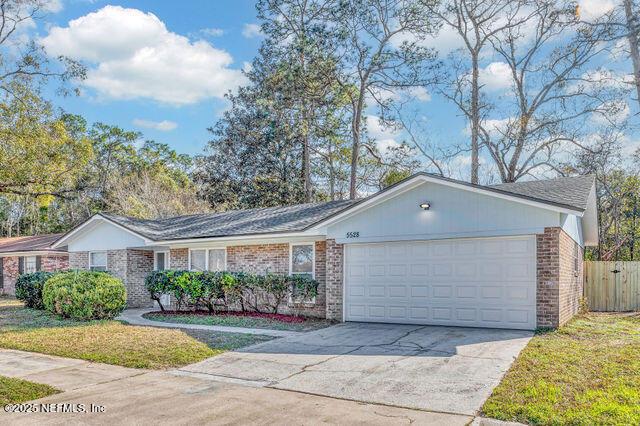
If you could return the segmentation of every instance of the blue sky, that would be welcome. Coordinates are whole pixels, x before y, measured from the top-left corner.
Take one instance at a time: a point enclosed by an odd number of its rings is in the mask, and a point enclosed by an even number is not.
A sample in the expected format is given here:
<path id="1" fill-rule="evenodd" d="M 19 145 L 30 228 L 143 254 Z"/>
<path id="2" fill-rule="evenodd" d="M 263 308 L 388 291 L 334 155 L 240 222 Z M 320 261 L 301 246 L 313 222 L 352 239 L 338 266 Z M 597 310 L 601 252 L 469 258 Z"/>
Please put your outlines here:
<path id="1" fill-rule="evenodd" d="M 52 87 L 48 94 L 56 104 L 69 112 L 83 115 L 90 123 L 99 121 L 143 132 L 146 138 L 169 144 L 180 153 L 200 154 L 210 137 L 206 127 L 213 126 L 227 105 L 223 94 L 246 82 L 240 70 L 252 61 L 261 43 L 254 0 L 193 0 L 171 1 L 149 0 L 126 1 L 86 0 L 50 0 L 53 5 L 49 14 L 29 30 L 45 47 L 52 56 L 61 54 L 83 61 L 89 68 L 89 78 L 83 83 L 81 97 L 56 97 Z M 424 92 L 409 106 L 425 124 L 420 136 L 439 146 L 463 144 L 468 140 L 464 119 L 451 103 L 433 93 Z M 494 54 L 483 57 L 481 73 L 486 91 L 496 96 L 508 96 L 509 70 Z M 403 139 L 403 133 L 381 128 L 375 116 L 375 110 L 369 110 L 368 132 L 382 146 L 389 146 Z M 433 43 L 443 55 L 460 46 L 460 42 L 452 31 L 443 31 Z M 615 0 L 580 0 L 583 14 L 595 16 L 611 7 Z M 630 145 L 639 145 L 640 139 L 635 135 L 628 140 Z M 463 169 L 468 165 L 463 158 L 456 167 Z M 638 107 L 631 103 L 631 115 Z M 505 117 L 490 117 L 497 122 Z"/>
<path id="2" fill-rule="evenodd" d="M 50 26 L 68 27 L 69 21 L 83 17 L 108 5 L 117 5 L 153 14 L 166 25 L 168 31 L 188 38 L 192 41 L 202 40 L 231 55 L 233 62 L 227 68 L 240 71 L 244 63 L 252 60 L 260 44 L 260 37 L 244 33 L 245 24 L 256 24 L 254 1 L 242 0 L 221 0 L 157 1 L 149 0 L 127 1 L 106 1 L 66 0 L 59 12 L 47 15 L 45 23 L 40 23 L 40 35 L 47 36 Z M 178 104 L 141 96 L 126 98 L 119 96 L 111 96 L 93 88 L 84 88 L 82 97 L 55 98 L 55 103 L 70 112 L 81 114 L 90 122 L 99 121 L 141 131 L 148 138 L 168 143 L 180 152 L 192 154 L 200 153 L 209 137 L 207 127 L 213 125 L 226 104 L 219 95 L 205 98 L 192 103 Z M 177 127 L 163 131 L 147 127 L 150 121 L 160 123 L 166 121 L 164 128 L 172 128 L 174 122 Z M 138 84 L 145 84 L 142 79 Z"/>

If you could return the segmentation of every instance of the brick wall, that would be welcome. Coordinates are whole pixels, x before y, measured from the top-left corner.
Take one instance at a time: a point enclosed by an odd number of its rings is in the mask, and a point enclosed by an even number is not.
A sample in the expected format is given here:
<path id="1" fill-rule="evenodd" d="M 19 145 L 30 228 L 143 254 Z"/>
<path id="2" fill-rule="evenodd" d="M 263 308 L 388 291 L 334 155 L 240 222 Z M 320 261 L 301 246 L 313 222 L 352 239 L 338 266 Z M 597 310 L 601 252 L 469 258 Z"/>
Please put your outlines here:
<path id="1" fill-rule="evenodd" d="M 257 245 L 231 246 L 227 247 L 227 270 L 234 272 L 244 272 L 256 274 L 274 273 L 277 274 L 289 274 L 289 243 L 283 243 L 281 244 L 267 244 Z"/>
<path id="2" fill-rule="evenodd" d="M 583 249 L 569 235 L 564 232 L 560 232 L 559 237 L 559 251 L 560 255 L 559 270 L 560 275 L 559 282 L 559 325 L 563 325 L 579 311 L 580 300 L 583 296 Z"/>
<path id="3" fill-rule="evenodd" d="M 537 323 L 538 327 L 557 327 L 565 323 L 578 312 L 580 299 L 582 295 L 583 279 L 583 249 L 567 234 L 560 228 L 545 228 L 544 234 L 538 234 L 536 239 L 537 245 Z"/>
<path id="4" fill-rule="evenodd" d="M 144 283 L 146 276 L 153 270 L 154 262 L 154 255 L 153 251 L 145 250 L 127 250 L 127 279 L 126 283 L 127 291 L 127 303 L 128 307 L 148 307 L 153 306 L 153 302 L 150 298 L 150 294 L 146 289 Z"/>
<path id="5" fill-rule="evenodd" d="M 43 256 L 41 259 L 41 269 L 44 271 L 56 271 L 69 269 L 69 255 L 58 255 L 56 256 Z"/>
<path id="6" fill-rule="evenodd" d="M 185 270 L 189 269 L 188 260 L 188 248 L 182 248 L 180 249 L 171 249 L 170 251 L 169 268 L 177 270 Z"/>
<path id="7" fill-rule="evenodd" d="M 3 294 L 11 295 L 15 295 L 15 284 L 17 279 L 19 275 L 19 262 L 18 257 L 5 257 L 0 259 L 3 265 Z"/>
<path id="8" fill-rule="evenodd" d="M 70 269 L 89 269 L 89 253 L 85 251 L 83 252 L 69 252 L 69 265 Z"/>
<path id="9" fill-rule="evenodd" d="M 125 285 L 127 292 L 127 308 L 144 307 L 149 307 L 153 305 L 148 292 L 144 286 L 144 279 L 153 269 L 153 251 L 146 250 L 142 250 L 122 249 L 124 250 L 111 250 L 107 251 L 107 270 L 113 275 L 121 279 Z M 89 252 L 69 252 L 69 261 L 71 269 L 89 269 Z"/>
<path id="10" fill-rule="evenodd" d="M 3 283 L 2 294 L 15 295 L 15 284 L 19 274 L 19 257 L 14 256 L 10 257 L 0 258 L 1 266 L 3 269 Z M 67 255 L 43 255 L 41 258 L 41 263 L 40 267 L 42 271 L 52 272 L 69 268 L 69 260 Z"/>
<path id="11" fill-rule="evenodd" d="M 343 317 L 343 273 L 344 245 L 335 243 L 335 240 L 326 240 L 326 318 L 334 320 L 342 321 Z"/>

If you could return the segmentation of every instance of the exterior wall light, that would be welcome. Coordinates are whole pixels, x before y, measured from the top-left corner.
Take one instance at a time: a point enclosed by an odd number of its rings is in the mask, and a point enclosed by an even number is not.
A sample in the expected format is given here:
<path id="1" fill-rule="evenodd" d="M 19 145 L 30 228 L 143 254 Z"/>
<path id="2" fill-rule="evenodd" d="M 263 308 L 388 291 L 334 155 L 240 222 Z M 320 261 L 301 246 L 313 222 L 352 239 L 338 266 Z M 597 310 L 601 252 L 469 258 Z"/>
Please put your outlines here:
<path id="1" fill-rule="evenodd" d="M 431 207 L 429 202 L 424 202 L 419 205 L 420 207 L 421 208 L 426 211 L 427 210 L 431 209 L 429 208 Z"/>

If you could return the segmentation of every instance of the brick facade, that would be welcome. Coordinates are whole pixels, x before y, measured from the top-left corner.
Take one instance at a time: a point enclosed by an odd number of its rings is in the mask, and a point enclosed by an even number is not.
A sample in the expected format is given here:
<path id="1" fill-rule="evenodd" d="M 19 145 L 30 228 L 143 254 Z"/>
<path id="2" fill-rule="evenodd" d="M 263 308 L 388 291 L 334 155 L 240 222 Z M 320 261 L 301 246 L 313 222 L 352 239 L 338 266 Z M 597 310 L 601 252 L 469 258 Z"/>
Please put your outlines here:
<path id="1" fill-rule="evenodd" d="M 289 243 L 283 243 L 281 244 L 274 244 L 231 246 L 227 247 L 227 269 L 232 272 L 244 272 L 256 274 L 264 274 L 268 273 L 285 274 L 289 273 Z"/>
<path id="2" fill-rule="evenodd" d="M 144 285 L 144 279 L 153 269 L 153 251 L 145 250 L 124 249 L 122 250 L 107 250 L 107 270 L 112 274 L 122 280 L 125 285 L 127 292 L 127 307 L 131 308 L 142 307 L 151 307 L 153 304 L 149 294 Z M 70 265 L 72 269 L 89 269 L 89 252 L 71 252 L 69 255 L 70 261 Z"/>
<path id="3" fill-rule="evenodd" d="M 15 284 L 19 275 L 19 257 L 15 256 L 11 256 L 9 257 L 0 257 L 0 264 L 3 269 L 2 290 L 2 294 L 15 295 Z M 62 254 L 53 254 L 49 255 L 44 255 L 40 256 L 40 270 L 50 272 L 69 269 L 69 256 Z"/>
<path id="4" fill-rule="evenodd" d="M 560 228 L 545 228 L 545 233 L 536 235 L 537 251 L 537 327 L 557 327 L 562 325 L 578 312 L 580 300 L 583 294 L 583 249 L 565 232 Z"/>
<path id="5" fill-rule="evenodd" d="M 344 245 L 335 243 L 335 240 L 326 240 L 326 318 L 339 321 L 343 320 L 343 279 L 344 257 Z"/>
<path id="6" fill-rule="evenodd" d="M 69 252 L 69 265 L 70 269 L 89 269 L 89 252 Z"/>

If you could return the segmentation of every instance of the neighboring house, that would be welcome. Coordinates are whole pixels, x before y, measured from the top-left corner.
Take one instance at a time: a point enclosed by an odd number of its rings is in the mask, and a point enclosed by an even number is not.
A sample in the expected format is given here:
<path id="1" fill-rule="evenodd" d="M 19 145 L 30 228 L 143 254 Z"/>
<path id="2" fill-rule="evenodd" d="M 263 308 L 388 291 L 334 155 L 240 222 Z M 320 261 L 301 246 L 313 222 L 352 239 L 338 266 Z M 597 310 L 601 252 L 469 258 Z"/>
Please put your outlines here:
<path id="1" fill-rule="evenodd" d="M 341 321 L 360 321 L 531 329 L 543 326 L 555 327 L 565 322 L 577 312 L 582 294 L 582 263 L 584 246 L 598 244 L 594 177 L 579 177 L 486 186 L 475 185 L 420 172 L 366 199 L 329 202 L 194 215 L 155 220 L 144 220 L 104 214 L 97 214 L 58 240 L 53 247 L 68 246 L 71 268 L 107 270 L 122 278 L 127 286 L 129 306 L 151 306 L 149 296 L 144 287 L 144 278 L 152 270 L 162 268 L 310 274 L 320 283 L 318 296 L 306 305 L 305 313 Z"/>
<path id="2" fill-rule="evenodd" d="M 54 249 L 50 246 L 64 234 L 48 234 L 46 235 L 0 238 L 0 286 L 3 294 L 15 295 L 15 282 L 20 274 L 39 271 L 47 271 L 51 272 L 69 268 L 67 248 L 63 246 Z"/>

